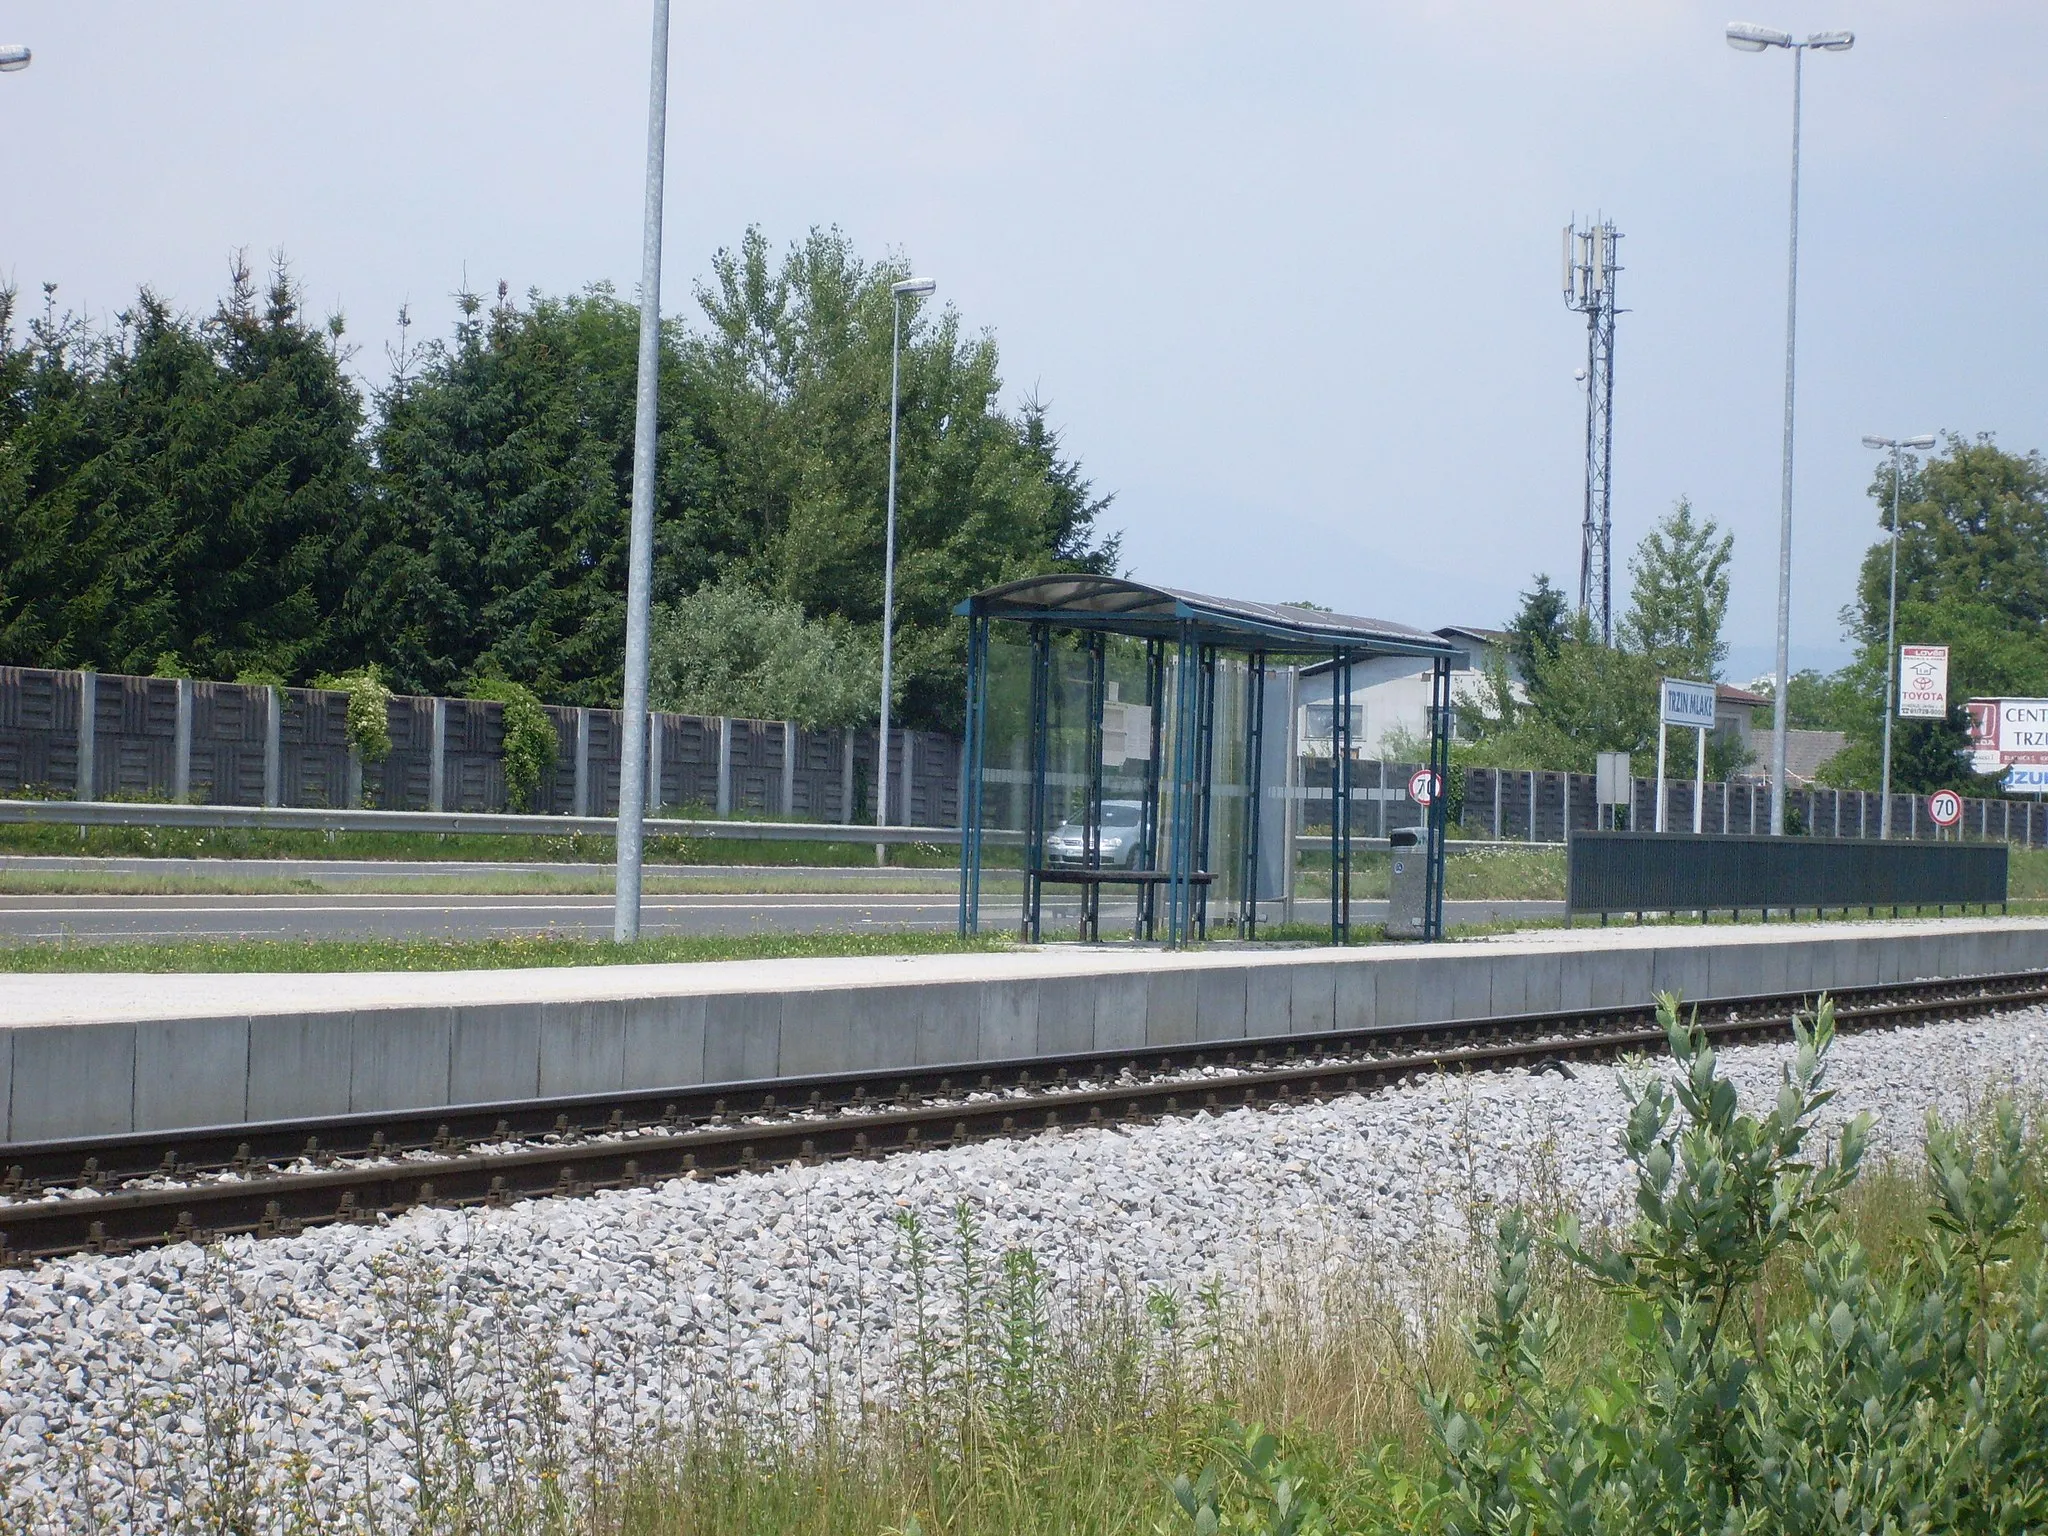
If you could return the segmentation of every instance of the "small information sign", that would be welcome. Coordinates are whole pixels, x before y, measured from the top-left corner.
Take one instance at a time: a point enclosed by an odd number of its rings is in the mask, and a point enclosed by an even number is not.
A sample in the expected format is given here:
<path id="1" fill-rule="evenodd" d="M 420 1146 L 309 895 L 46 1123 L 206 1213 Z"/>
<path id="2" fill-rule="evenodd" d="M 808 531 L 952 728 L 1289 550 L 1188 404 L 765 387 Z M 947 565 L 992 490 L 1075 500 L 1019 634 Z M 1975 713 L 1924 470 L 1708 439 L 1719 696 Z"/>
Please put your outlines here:
<path id="1" fill-rule="evenodd" d="M 1597 803 L 1604 806 L 1622 806 L 1632 803 L 1631 761 L 1630 754 L 1623 752 L 1601 752 L 1596 756 L 1596 779 Z"/>
<path id="2" fill-rule="evenodd" d="M 1662 681 L 1661 704 L 1661 724 L 1712 731 L 1716 722 L 1716 688 L 1714 684 L 1667 678 Z"/>

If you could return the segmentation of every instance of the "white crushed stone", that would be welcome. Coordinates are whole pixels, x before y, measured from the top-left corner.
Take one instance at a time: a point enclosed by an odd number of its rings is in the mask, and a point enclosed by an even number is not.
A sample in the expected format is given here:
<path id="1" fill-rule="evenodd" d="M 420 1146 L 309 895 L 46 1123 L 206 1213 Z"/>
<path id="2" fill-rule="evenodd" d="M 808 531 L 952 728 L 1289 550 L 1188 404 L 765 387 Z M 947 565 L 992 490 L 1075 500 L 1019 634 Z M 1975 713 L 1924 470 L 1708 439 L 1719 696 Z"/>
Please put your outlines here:
<path id="1" fill-rule="evenodd" d="M 1627 1074 L 1651 1070 L 1641 1063 L 1426 1080 L 1372 1095 L 744 1175 L 494 1209 L 416 1212 L 370 1228 L 320 1227 L 294 1237 L 54 1261 L 31 1272 L 0 1272 L 0 1524 L 11 1530 L 71 1530 L 92 1508 L 124 1527 L 149 1527 L 155 1508 L 198 1508 L 225 1439 L 242 1434 L 261 1462 L 301 1451 L 323 1498 L 410 1488 L 408 1407 L 442 1389 L 413 1375 L 425 1341 L 471 1397 L 491 1399 L 508 1468 L 550 1382 L 569 1420 L 616 1435 L 683 1419 L 713 1396 L 799 1417 L 829 1392 L 841 1403 L 879 1393 L 912 1328 L 913 1290 L 896 1218 L 911 1211 L 943 1248 L 961 1208 L 973 1213 L 985 1254 L 1024 1245 L 1066 1283 L 1103 1278 L 1190 1295 L 1211 1279 L 1240 1288 L 1296 1254 L 1355 1256 L 1392 1274 L 1466 1245 L 1469 1214 L 1515 1200 L 1562 1199 L 1596 1222 L 1624 1215 L 1631 1189 L 1617 1146 Z M 1830 1121 L 1873 1110 L 1877 1154 L 1912 1154 L 1927 1110 L 1958 1118 L 2002 1091 L 2032 1098 L 2048 1091 L 2048 1009 L 1840 1038 L 1832 1056 Z M 1788 1046 L 1731 1047 L 1721 1058 L 1750 1108 L 1767 1106 Z"/>

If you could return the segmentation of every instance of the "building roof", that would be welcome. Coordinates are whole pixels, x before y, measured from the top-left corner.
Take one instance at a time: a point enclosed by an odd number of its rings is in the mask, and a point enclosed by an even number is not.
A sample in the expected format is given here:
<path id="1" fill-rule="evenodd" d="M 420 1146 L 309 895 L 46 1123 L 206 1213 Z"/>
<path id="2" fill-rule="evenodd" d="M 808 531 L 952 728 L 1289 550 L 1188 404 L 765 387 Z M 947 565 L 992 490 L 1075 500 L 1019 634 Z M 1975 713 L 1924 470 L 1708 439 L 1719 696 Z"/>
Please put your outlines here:
<path id="1" fill-rule="evenodd" d="M 1820 768 L 1846 747 L 1847 739 L 1845 732 L 1792 728 L 1786 736 L 1786 778 L 1791 785 L 1804 785 L 1812 783 Z M 1767 778 L 1773 754 L 1775 730 L 1761 727 L 1754 734 L 1752 745 L 1756 760 L 1739 775 L 1746 778 Z"/>
<path id="2" fill-rule="evenodd" d="M 1326 612 L 1294 606 L 1215 597 L 1097 575 L 1066 573 L 1025 578 L 976 594 L 955 607 L 960 615 L 1017 621 L 1046 620 L 1059 627 L 1090 629 L 1145 638 L 1176 639 L 1186 625 L 1198 642 L 1234 648 L 1362 655 L 1453 655 L 1456 648 L 1440 636 L 1389 621 Z"/>
<path id="3" fill-rule="evenodd" d="M 1495 646 L 1505 646 L 1511 644 L 1514 638 L 1513 632 L 1479 626 L 1453 625 L 1439 628 L 1432 632 L 1444 638 L 1469 637 Z"/>
<path id="4" fill-rule="evenodd" d="M 1716 687 L 1718 703 L 1731 703 L 1755 707 L 1765 706 L 1772 702 L 1770 696 L 1744 689 L 1725 683 L 1718 683 Z"/>

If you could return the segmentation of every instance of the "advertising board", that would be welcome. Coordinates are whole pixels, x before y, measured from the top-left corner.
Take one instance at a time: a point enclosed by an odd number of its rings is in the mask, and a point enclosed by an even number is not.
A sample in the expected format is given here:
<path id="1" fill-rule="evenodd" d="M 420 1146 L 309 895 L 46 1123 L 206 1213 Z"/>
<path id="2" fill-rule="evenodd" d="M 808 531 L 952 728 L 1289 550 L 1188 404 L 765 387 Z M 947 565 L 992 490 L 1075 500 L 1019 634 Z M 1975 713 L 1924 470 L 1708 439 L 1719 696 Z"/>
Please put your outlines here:
<path id="1" fill-rule="evenodd" d="M 1973 772 L 1988 774 L 2017 766 L 2048 767 L 2048 698 L 1998 698 L 1970 700 L 1966 706 Z"/>
<path id="2" fill-rule="evenodd" d="M 1945 719 L 1948 711 L 1947 690 L 1948 646 L 1902 646 L 1900 660 L 1899 718 Z"/>

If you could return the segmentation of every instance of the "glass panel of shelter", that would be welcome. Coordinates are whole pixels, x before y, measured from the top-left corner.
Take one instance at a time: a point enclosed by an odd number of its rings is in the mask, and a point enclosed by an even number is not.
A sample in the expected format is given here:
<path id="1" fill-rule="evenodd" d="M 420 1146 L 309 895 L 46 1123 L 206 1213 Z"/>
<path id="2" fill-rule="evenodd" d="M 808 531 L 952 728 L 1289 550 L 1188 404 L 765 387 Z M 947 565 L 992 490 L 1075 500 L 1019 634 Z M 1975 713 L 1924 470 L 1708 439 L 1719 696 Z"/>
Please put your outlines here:
<path id="1" fill-rule="evenodd" d="M 997 898 L 988 915 L 1010 909 L 1018 932 L 1042 939 L 1157 938 L 1167 918 L 1160 883 L 1077 882 L 1079 872 L 1161 874 L 1174 866 L 1177 837 L 1189 840 L 1183 865 L 1195 875 L 1186 927 L 1190 938 L 1246 931 L 1253 914 L 1244 896 L 1257 883 L 1270 899 L 1285 890 L 1280 855 L 1285 811 L 1285 687 L 1267 693 L 1268 667 L 1208 647 L 1181 648 L 1168 642 L 1030 626 L 992 626 L 988 633 L 981 778 L 983 827 L 1014 836 L 984 854 L 984 867 L 1001 873 L 983 882 L 980 895 Z M 1174 765 L 1187 766 L 1187 806 L 1179 805 Z M 1254 837 L 1251 815 L 1263 806 L 1268 812 Z M 1185 705 L 1192 739 L 1181 740 L 1182 709 Z M 1250 865 L 1255 856 L 1265 875 L 1255 880 Z M 1011 888 L 1009 870 L 1023 877 Z"/>

